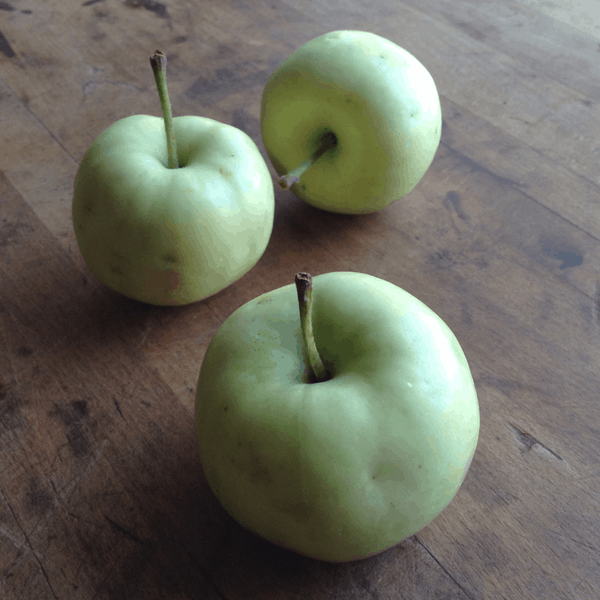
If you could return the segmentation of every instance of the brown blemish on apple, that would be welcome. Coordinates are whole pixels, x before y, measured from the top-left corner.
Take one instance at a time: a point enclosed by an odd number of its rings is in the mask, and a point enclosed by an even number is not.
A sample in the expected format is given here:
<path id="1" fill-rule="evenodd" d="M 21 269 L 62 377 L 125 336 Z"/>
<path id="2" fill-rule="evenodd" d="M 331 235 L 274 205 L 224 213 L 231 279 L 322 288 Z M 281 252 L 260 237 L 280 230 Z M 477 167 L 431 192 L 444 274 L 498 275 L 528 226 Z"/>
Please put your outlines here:
<path id="1" fill-rule="evenodd" d="M 274 299 L 272 295 L 273 294 L 265 294 L 257 301 L 257 305 L 265 304 L 266 303 L 270 302 Z"/>
<path id="2" fill-rule="evenodd" d="M 109 266 L 110 273 L 114 275 L 121 276 L 125 275 L 124 274 L 123 270 L 118 266 L 113 264 Z"/>
<path id="3" fill-rule="evenodd" d="M 109 257 L 109 263 L 108 267 L 111 274 L 121 277 L 125 275 L 125 271 L 121 265 L 125 264 L 127 261 L 125 256 L 115 251 L 111 251 Z"/>
<path id="4" fill-rule="evenodd" d="M 308 503 L 300 499 L 286 502 L 285 501 L 273 502 L 273 507 L 280 512 L 291 516 L 295 522 L 301 525 L 308 523 L 312 519 L 315 512 Z"/>
<path id="5" fill-rule="evenodd" d="M 237 451 L 236 456 L 231 458 L 231 462 L 234 467 L 248 477 L 250 484 L 269 485 L 273 483 L 273 477 L 270 471 L 264 463 L 254 445 L 251 441 L 240 439 L 237 444 Z"/>
<path id="6" fill-rule="evenodd" d="M 162 258 L 165 262 L 170 263 L 175 263 L 177 262 L 177 258 L 175 254 L 173 253 L 166 253 Z"/>

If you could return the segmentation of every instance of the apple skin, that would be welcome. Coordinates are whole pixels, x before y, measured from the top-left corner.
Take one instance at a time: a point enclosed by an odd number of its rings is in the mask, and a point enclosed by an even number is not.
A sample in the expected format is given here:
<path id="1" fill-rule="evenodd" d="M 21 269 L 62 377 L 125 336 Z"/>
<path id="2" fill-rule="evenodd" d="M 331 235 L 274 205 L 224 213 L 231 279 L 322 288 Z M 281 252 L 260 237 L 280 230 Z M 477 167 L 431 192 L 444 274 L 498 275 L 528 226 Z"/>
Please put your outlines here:
<path id="1" fill-rule="evenodd" d="M 225 510 L 244 527 L 274 543 L 310 557 L 331 562 L 344 562 L 365 558 L 389 548 L 421 529 L 439 514 L 454 497 L 468 470 L 477 444 L 480 423 L 477 396 L 465 355 L 450 328 L 422 302 L 390 282 L 361 273 L 335 272 L 313 277 L 313 329 L 317 348 L 332 379 L 309 384 L 303 349 L 296 289 L 293 284 L 259 296 L 234 312 L 217 331 L 205 355 L 198 381 L 195 421 L 201 461 L 208 483 Z"/>
<path id="2" fill-rule="evenodd" d="M 429 72 L 413 55 L 387 39 L 371 33 L 358 31 L 334 31 L 311 40 L 291 54 L 274 72 L 267 83 L 262 96 L 261 125 L 263 142 L 270 160 L 279 175 L 284 175 L 299 165 L 318 148 L 323 135 L 333 131 L 338 144 L 322 156 L 290 189 L 300 198 L 318 208 L 338 213 L 363 214 L 380 210 L 409 192 L 419 182 L 432 162 L 440 141 L 442 127 L 440 102 L 435 84 Z"/>
<path id="3" fill-rule="evenodd" d="M 272 178 L 263 157 L 250 137 L 237 128 L 206 118 L 192 116 L 176 117 L 174 123 L 180 169 L 169 169 L 164 121 L 159 116 L 135 115 L 116 121 L 96 139 L 83 158 L 75 180 L 72 212 L 75 232 L 82 255 L 90 269 L 101 282 L 129 298 L 156 305 L 181 305 L 201 300 L 218 292 L 248 272 L 258 261 L 266 249 L 272 231 L 274 214 L 274 194 Z"/>

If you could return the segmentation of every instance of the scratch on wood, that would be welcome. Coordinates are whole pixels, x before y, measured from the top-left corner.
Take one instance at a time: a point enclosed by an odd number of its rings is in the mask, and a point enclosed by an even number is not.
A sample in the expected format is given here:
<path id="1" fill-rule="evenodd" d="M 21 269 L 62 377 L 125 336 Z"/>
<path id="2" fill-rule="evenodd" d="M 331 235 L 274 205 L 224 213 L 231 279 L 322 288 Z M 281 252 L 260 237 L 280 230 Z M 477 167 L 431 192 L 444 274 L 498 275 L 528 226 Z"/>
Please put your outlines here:
<path id="1" fill-rule="evenodd" d="M 54 591 L 49 579 L 48 575 L 38 556 L 34 550 L 30 541 L 23 527 L 20 522 L 2 488 L 0 486 L 0 493 L 17 526 L 21 532 L 25 541 L 25 544 L 31 553 L 37 563 L 54 599 L 58 600 L 58 597 Z"/>
<path id="2" fill-rule="evenodd" d="M 13 58 L 15 55 L 15 53 L 7 39 L 0 30 L 0 52 L 9 58 Z"/>
<path id="3" fill-rule="evenodd" d="M 143 545 L 146 543 L 138 537 L 133 533 L 123 527 L 105 515 L 104 516 L 105 520 L 108 522 L 112 529 L 139 544 Z"/>
<path id="4" fill-rule="evenodd" d="M 464 587 L 460 585 L 460 584 L 444 566 L 418 537 L 414 536 L 416 540 L 422 547 L 431 557 L 440 568 L 448 577 L 462 592 L 469 600 L 473 600 L 473 598 Z"/>
<path id="5" fill-rule="evenodd" d="M 528 452 L 533 446 L 537 445 L 545 450 L 559 460 L 563 460 L 561 456 L 548 447 L 542 443 L 529 433 L 523 430 L 512 423 L 508 423 L 513 429 L 516 433 L 519 440 L 525 447 L 526 445 Z"/>
<path id="6" fill-rule="evenodd" d="M 571 542 L 588 550 L 590 550 L 596 553 L 600 553 L 600 548 L 597 547 L 590 544 L 585 541 L 580 540 L 552 529 L 549 529 L 546 531 Z"/>
<path id="7" fill-rule="evenodd" d="M 200 564 L 194 554 L 192 554 L 186 546 L 182 545 L 183 549 L 193 564 L 195 564 L 197 568 L 209 585 L 214 591 L 217 597 L 221 600 L 227 600 L 226 596 L 223 594 L 212 578 L 209 574 L 207 570 Z"/>
<path id="8" fill-rule="evenodd" d="M 104 439 L 82 472 L 71 480 L 69 482 L 66 487 L 70 490 L 64 494 L 62 498 L 66 498 L 66 503 L 68 503 L 81 482 L 83 481 L 95 465 L 99 460 L 105 449 L 108 444 L 108 439 Z"/>
<path id="9" fill-rule="evenodd" d="M 600 324 L 600 282 L 596 282 L 594 298 L 594 312 L 596 320 L 597 323 Z"/>
<path id="10" fill-rule="evenodd" d="M 152 322 L 150 321 L 147 327 L 139 344 L 140 349 L 141 348 L 145 342 L 147 337 L 153 326 Z"/>
<path id="11" fill-rule="evenodd" d="M 3 525 L 0 525 L 0 535 L 8 539 L 12 542 L 15 547 L 21 549 L 23 545 L 22 541 L 17 538 L 8 528 Z"/>
<path id="12" fill-rule="evenodd" d="M 123 420 L 125 420 L 125 418 L 123 414 L 121 409 L 120 404 L 117 399 L 113 397 L 113 401 L 117 411 L 120 415 Z"/>
<path id="13" fill-rule="evenodd" d="M 496 182 L 502 186 L 507 186 L 514 187 L 522 191 L 523 185 L 522 183 L 501 176 L 481 165 L 447 144 L 441 141 L 440 145 L 446 149 L 450 155 L 458 159 L 468 168 L 475 173 L 480 172 L 487 176 L 491 177 Z"/>
<path id="14" fill-rule="evenodd" d="M 452 208 L 460 219 L 466 221 L 470 220 L 468 215 L 467 215 L 462 207 L 462 201 L 461 197 L 458 192 L 454 191 L 449 191 L 446 195 L 445 200 Z"/>

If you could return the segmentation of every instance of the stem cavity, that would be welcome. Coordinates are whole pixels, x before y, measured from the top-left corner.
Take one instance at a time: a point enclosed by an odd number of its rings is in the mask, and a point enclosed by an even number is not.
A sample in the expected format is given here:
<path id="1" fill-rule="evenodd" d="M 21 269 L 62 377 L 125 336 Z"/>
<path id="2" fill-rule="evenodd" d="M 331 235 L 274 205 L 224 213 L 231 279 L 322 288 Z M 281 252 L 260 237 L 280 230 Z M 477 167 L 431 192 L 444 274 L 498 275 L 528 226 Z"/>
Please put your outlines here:
<path id="1" fill-rule="evenodd" d="M 178 161 L 176 140 L 171 105 L 169 99 L 166 78 L 167 57 L 158 49 L 154 54 L 150 56 L 150 61 L 154 75 L 162 109 L 165 126 L 167 140 L 168 154 L 168 168 L 175 169 L 179 167 Z"/>
<path id="2" fill-rule="evenodd" d="M 289 189 L 293 184 L 298 183 L 301 175 L 306 171 L 328 150 L 337 145 L 337 139 L 333 132 L 329 132 L 321 138 L 321 143 L 317 150 L 296 168 L 280 178 L 279 180 L 279 184 L 282 189 Z"/>
<path id="3" fill-rule="evenodd" d="M 298 296 L 302 335 L 308 362 L 310 380 L 314 383 L 328 380 L 330 376 L 326 370 L 321 358 L 316 347 L 312 327 L 312 278 L 310 274 L 302 272 L 298 272 L 295 277 L 295 282 Z"/>

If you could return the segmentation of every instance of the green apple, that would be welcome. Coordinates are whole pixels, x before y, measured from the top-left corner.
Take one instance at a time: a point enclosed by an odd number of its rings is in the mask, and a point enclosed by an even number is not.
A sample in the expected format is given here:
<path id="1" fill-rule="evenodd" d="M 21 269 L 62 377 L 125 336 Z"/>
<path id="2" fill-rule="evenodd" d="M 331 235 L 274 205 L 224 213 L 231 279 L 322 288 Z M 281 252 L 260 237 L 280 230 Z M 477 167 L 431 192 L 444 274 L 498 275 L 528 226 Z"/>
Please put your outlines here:
<path id="1" fill-rule="evenodd" d="M 265 252 L 272 231 L 274 214 L 274 194 L 272 178 L 260 151 L 249 136 L 237 128 L 211 119 L 194 116 L 172 118 L 164 77 L 165 65 L 164 55 L 157 53 L 152 58 L 165 118 L 146 115 L 134 115 L 115 122 L 96 139 L 83 158 L 76 176 L 72 208 L 75 233 L 82 255 L 93 274 L 104 284 L 130 298 L 157 305 L 180 305 L 200 300 L 218 292 L 248 272 Z"/>
<path id="2" fill-rule="evenodd" d="M 274 543 L 316 559 L 339 563 L 364 558 L 392 547 L 424 527 L 444 509 L 456 494 L 470 465 L 477 444 L 479 429 L 479 408 L 472 375 L 459 342 L 445 323 L 421 301 L 390 282 L 363 273 L 335 272 L 314 277 L 314 300 L 308 274 L 296 275 L 297 291 L 292 284 L 260 296 L 235 311 L 215 334 L 205 355 L 198 381 L 195 419 L 200 457 L 208 483 L 226 511 L 244 527 Z"/>
<path id="3" fill-rule="evenodd" d="M 267 83 L 262 97 L 261 120 L 262 137 L 268 156 L 281 179 L 280 184 L 311 205 L 331 212 L 361 214 L 380 210 L 406 194 L 419 182 L 432 162 L 440 140 L 442 126 L 440 101 L 434 81 L 427 69 L 410 53 L 387 39 L 371 33 L 359 31 L 335 31 L 313 39 L 291 54 L 274 72 Z"/>

